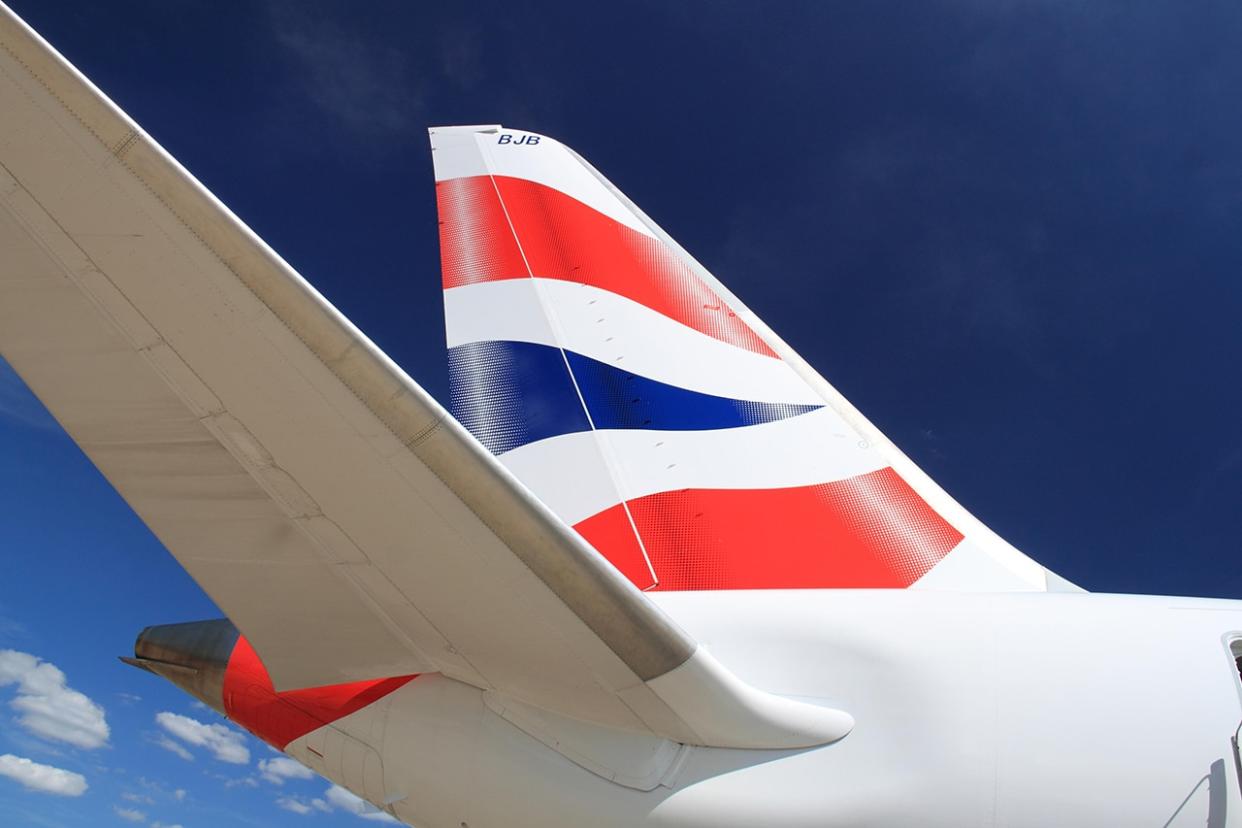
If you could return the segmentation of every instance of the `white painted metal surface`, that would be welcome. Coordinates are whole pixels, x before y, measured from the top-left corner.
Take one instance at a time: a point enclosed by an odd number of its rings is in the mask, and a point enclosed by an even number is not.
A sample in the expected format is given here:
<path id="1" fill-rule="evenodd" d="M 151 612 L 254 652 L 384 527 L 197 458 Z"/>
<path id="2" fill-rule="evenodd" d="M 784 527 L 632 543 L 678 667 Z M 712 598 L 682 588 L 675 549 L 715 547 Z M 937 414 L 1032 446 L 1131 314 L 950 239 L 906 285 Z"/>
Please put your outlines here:
<path id="1" fill-rule="evenodd" d="M 1242 633 L 1242 604 L 1230 601 L 1102 595 L 929 593 L 907 590 L 657 594 L 653 596 L 739 676 L 794 697 L 827 699 L 856 713 L 857 728 L 838 743 L 802 751 L 736 751 L 690 748 L 648 792 L 615 782 L 559 753 L 496 714 L 476 690 L 436 676 L 417 679 L 385 701 L 337 723 L 343 729 L 366 733 L 372 716 L 383 715 L 385 785 L 406 795 L 392 810 L 405 821 L 428 828 L 562 826 L 1005 826 L 1009 828 L 1242 825 L 1242 804 L 1228 740 L 1242 715 L 1242 689 L 1225 636 Z M 297 758 L 306 755 L 300 741 L 288 749 Z"/>
<path id="2" fill-rule="evenodd" d="M 281 685 L 430 670 L 383 699 L 289 744 L 287 753 L 402 819 L 425 828 L 544 826 L 1181 826 L 1242 827 L 1242 799 L 1229 738 L 1242 718 L 1242 688 L 1230 644 L 1242 636 L 1242 602 L 1048 593 L 1043 569 L 985 530 L 906 460 L 756 318 L 747 322 L 967 538 L 911 589 L 639 593 L 604 569 L 503 467 L 473 445 L 442 411 L 95 89 L 0 5 L 0 348 L 122 494 L 245 631 Z M 589 167 L 539 163 L 540 176 L 655 239 L 660 231 Z M 441 179 L 470 173 L 480 129 L 441 130 L 435 166 Z M 643 450 L 611 435 L 642 492 Z M 558 159 L 578 157 L 557 143 L 540 144 Z"/>
<path id="3" fill-rule="evenodd" d="M 573 152 L 555 139 L 517 130 L 506 130 L 518 138 L 535 137 L 537 144 L 516 143 L 495 148 L 486 137 L 501 129 L 500 124 L 480 127 L 435 127 L 431 134 L 436 181 L 483 174 L 489 169 L 494 175 L 515 177 L 536 181 L 568 194 L 583 203 L 645 235 L 652 235 L 651 231 L 631 213 L 609 189 L 579 165 L 572 163 Z M 483 163 L 484 152 L 488 161 L 487 165 Z"/>
<path id="4" fill-rule="evenodd" d="M 616 483 L 623 486 L 620 496 L 630 500 L 670 489 L 745 486 L 772 488 L 807 485 L 865 474 L 884 467 L 884 460 L 873 452 L 859 447 L 854 433 L 842 427 L 840 416 L 830 409 L 823 408 L 803 416 L 754 426 L 743 435 L 723 434 L 719 431 L 606 430 L 563 435 L 532 443 L 507 452 L 500 460 L 532 489 L 543 489 L 545 502 L 568 523 L 575 523 L 596 513 L 617 501 L 613 481 L 590 455 L 590 444 L 601 436 L 608 440 L 618 468 Z M 765 450 L 777 440 L 797 441 L 808 450 L 791 458 Z M 571 488 L 548 485 L 544 479 L 554 476 L 564 479 L 567 474 L 575 482 Z M 743 465 L 736 460 L 739 453 L 750 461 Z"/>
<path id="5" fill-rule="evenodd" d="M 447 346 L 497 339 L 566 347 L 574 352 L 677 387 L 744 400 L 799 404 L 823 404 L 823 400 L 785 363 L 703 336 L 638 303 L 594 286 L 544 278 L 478 283 L 445 291 L 445 314 L 449 321 Z M 559 337 L 554 335 L 548 319 L 557 321 Z"/>

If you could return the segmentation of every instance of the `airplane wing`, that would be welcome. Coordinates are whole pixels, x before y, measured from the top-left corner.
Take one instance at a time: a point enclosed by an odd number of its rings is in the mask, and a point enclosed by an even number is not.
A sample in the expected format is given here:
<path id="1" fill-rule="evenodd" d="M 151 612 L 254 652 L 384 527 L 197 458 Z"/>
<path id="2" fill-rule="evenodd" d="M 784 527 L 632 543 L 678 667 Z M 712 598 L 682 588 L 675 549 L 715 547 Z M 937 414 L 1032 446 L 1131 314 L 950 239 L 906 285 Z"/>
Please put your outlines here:
<path id="1" fill-rule="evenodd" d="M 777 697 L 743 684 L 716 662 L 511 474 L 481 444 L 143 131 L 6 7 L 0 10 L 0 351 L 133 509 L 254 645 L 279 690 L 434 670 L 508 698 L 587 722 L 653 733 L 685 743 L 741 747 L 784 747 L 823 743 L 848 733 L 853 719 L 837 710 Z"/>

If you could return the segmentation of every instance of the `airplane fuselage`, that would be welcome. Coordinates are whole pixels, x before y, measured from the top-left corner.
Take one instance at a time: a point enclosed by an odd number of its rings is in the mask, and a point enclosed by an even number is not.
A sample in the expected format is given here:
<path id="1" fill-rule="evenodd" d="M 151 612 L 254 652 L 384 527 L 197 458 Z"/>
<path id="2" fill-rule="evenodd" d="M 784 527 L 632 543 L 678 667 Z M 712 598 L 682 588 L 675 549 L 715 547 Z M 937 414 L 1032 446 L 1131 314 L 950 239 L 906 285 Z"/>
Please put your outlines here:
<path id="1" fill-rule="evenodd" d="M 378 702 L 289 744 L 287 752 L 363 796 L 386 789 L 390 802 L 376 802 L 412 824 L 434 828 L 571 825 L 786 826 L 1019 826 L 1242 825 L 1236 766 L 1230 739 L 1242 716 L 1242 688 L 1230 643 L 1242 634 L 1242 601 L 1076 594 L 968 594 L 913 591 L 806 591 L 653 594 L 655 600 L 743 679 L 768 691 L 841 707 L 857 717 L 855 731 L 834 744 L 806 750 L 758 751 L 683 747 L 636 765 L 634 756 L 591 754 L 590 740 L 550 747 L 559 734 L 504 715 L 506 706 L 483 691 L 436 675 L 420 676 Z M 640 766 L 660 775 L 650 791 L 604 778 Z"/>

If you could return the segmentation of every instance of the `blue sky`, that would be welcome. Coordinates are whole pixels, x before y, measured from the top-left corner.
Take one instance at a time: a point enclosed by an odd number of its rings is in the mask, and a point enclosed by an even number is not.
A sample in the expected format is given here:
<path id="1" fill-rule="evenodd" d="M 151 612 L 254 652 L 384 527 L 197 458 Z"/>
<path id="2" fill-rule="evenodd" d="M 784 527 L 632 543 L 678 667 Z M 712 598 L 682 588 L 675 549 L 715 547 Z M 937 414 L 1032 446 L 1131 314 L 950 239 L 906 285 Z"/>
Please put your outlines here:
<path id="1" fill-rule="evenodd" d="M 999 0 L 739 3 L 523 3 L 39 2 L 10 3 L 435 395 L 447 397 L 428 125 L 495 121 L 556 136 L 583 153 L 759 313 L 954 496 L 1022 550 L 1089 590 L 1242 597 L 1242 437 L 1237 366 L 1242 360 L 1242 111 L 1234 100 L 1242 82 L 1242 8 L 1235 2 Z M 88 787 L 76 797 L 29 790 L 13 778 L 32 773 L 0 758 L 0 824 L 66 826 L 139 824 L 215 826 L 365 824 L 327 797 L 322 780 L 264 778 L 258 764 L 275 756 L 253 740 L 197 729 L 176 717 L 219 723 L 171 686 L 116 663 L 143 625 L 213 617 L 215 609 L 8 372 L 0 367 L 0 649 L 37 657 L 0 656 L 0 753 L 81 775 Z M 43 775 L 45 785 L 72 791 L 75 780 Z M 30 717 L 48 705 L 63 717 Z"/>

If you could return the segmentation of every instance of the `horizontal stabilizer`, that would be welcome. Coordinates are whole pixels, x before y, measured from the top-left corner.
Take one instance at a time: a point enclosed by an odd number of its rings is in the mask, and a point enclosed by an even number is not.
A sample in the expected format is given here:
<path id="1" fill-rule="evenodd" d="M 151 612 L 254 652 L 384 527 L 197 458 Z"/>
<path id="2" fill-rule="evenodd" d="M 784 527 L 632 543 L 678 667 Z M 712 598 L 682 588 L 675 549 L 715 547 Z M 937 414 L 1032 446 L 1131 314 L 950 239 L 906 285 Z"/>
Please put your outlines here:
<path id="1" fill-rule="evenodd" d="M 435 672 L 564 716 L 694 744 L 772 748 L 819 744 L 845 735 L 853 719 L 830 708 L 781 698 L 740 683 L 508 471 L 491 453 L 145 133 L 13 14 L 0 5 L 0 310 L 0 352 L 139 516 L 252 643 L 278 690 Z"/>

